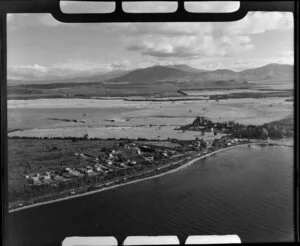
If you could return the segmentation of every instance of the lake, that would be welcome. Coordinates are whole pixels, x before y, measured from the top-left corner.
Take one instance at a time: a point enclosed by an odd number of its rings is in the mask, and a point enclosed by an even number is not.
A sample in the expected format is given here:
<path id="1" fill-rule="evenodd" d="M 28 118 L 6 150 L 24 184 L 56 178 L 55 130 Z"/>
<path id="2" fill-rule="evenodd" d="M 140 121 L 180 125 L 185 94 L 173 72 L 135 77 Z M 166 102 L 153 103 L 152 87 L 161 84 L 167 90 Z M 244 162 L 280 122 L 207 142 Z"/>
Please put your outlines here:
<path id="1" fill-rule="evenodd" d="M 238 234 L 243 242 L 290 242 L 294 240 L 293 191 L 293 148 L 289 147 L 251 145 L 228 150 L 206 158 L 186 168 L 168 175 L 152 179 L 87 196 L 19 211 L 9 214 L 9 245 L 58 245 L 67 236 L 116 236 L 120 241 L 130 235 L 177 235 L 182 243 L 188 235 Z"/>

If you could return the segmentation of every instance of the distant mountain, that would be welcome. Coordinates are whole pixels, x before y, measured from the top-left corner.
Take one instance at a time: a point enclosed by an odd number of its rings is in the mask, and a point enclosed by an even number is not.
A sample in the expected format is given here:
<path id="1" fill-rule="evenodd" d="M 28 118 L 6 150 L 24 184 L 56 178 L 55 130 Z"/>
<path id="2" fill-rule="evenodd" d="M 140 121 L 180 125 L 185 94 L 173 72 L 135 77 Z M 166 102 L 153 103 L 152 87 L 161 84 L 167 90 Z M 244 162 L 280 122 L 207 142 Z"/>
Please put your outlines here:
<path id="1" fill-rule="evenodd" d="M 164 82 L 179 84 L 184 82 L 185 86 L 198 84 L 200 88 L 202 84 L 205 88 L 210 84 L 214 87 L 213 83 L 217 82 L 220 83 L 226 81 L 231 81 L 230 84 L 247 81 L 272 80 L 293 80 L 293 66 L 284 64 L 270 64 L 260 67 L 252 69 L 248 69 L 240 72 L 236 72 L 228 69 L 206 70 L 197 69 L 184 64 L 178 64 L 180 65 L 164 66 L 154 66 L 141 69 L 137 69 L 132 71 L 117 70 L 105 73 L 101 72 L 92 74 L 81 74 L 70 76 L 66 78 L 58 79 L 59 76 L 53 77 L 46 79 L 9 79 L 8 85 L 43 84 L 56 83 L 104 83 L 109 84 L 125 82 L 131 84 L 159 83 Z"/>
<path id="2" fill-rule="evenodd" d="M 123 76 L 129 72 L 130 71 L 120 70 L 116 70 L 114 71 L 113 71 L 105 73 L 101 73 L 93 75 L 87 76 L 82 76 L 74 78 L 75 77 L 68 79 L 70 82 L 103 82 L 114 78 L 117 77 Z"/>
<path id="3" fill-rule="evenodd" d="M 89 83 L 100 82 L 104 82 L 113 78 L 122 76 L 128 73 L 130 71 L 120 70 L 114 70 L 116 71 L 106 72 L 107 73 L 103 72 L 96 73 L 92 75 L 84 75 L 80 74 L 76 76 L 54 76 L 56 77 L 50 76 L 46 78 L 42 79 L 33 76 L 29 78 L 25 79 L 16 79 L 8 78 L 8 85 L 11 86 L 19 85 L 34 84 L 39 84 L 60 83 Z"/>
<path id="4" fill-rule="evenodd" d="M 252 69 L 245 70 L 241 72 L 238 74 L 247 80 L 259 80 L 280 79 L 293 79 L 294 71 L 293 72 L 294 67 L 292 65 L 282 64 L 278 64 L 272 63 L 274 64 L 269 64 L 264 66 Z"/>
<path id="5" fill-rule="evenodd" d="M 240 72 L 236 72 L 228 69 L 219 69 L 211 71 L 207 71 L 193 68 L 185 65 L 165 66 L 155 66 L 142 69 L 138 69 L 130 72 L 125 75 L 111 79 L 110 81 L 117 82 L 142 83 L 157 82 L 191 82 L 224 81 L 233 80 L 241 82 L 250 80 L 291 79 L 293 78 L 293 65 L 274 64 L 270 64 L 265 66 L 252 69 L 245 70 Z"/>
<path id="6" fill-rule="evenodd" d="M 130 72 L 123 76 L 111 79 L 111 81 L 116 82 L 142 82 L 140 83 L 147 82 L 162 82 L 173 81 L 171 82 L 191 80 L 194 76 L 195 78 L 196 73 L 192 72 L 183 71 L 183 70 L 171 67 L 165 66 L 152 66 L 154 67 L 150 67 L 142 69 L 138 69 Z"/>
<path id="7" fill-rule="evenodd" d="M 177 65 L 171 65 L 167 67 L 169 67 L 177 69 L 188 72 L 193 72 L 195 73 L 204 72 L 208 70 L 197 69 L 199 68 L 194 68 L 184 64 L 179 64 Z"/>

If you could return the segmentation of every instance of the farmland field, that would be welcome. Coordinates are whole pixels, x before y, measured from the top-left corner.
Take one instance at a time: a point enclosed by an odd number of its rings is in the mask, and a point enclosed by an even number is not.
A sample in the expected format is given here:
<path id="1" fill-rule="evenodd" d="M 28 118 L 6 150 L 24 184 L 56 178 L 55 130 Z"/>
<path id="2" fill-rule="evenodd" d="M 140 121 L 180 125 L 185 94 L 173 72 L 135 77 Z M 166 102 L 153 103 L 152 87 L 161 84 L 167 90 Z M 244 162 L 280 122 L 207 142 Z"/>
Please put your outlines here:
<path id="1" fill-rule="evenodd" d="M 133 138 L 145 138 L 156 139 L 177 138 L 186 140 L 195 138 L 195 133 L 191 132 L 173 131 L 179 126 L 192 122 L 195 117 L 200 116 L 204 116 L 209 118 L 214 121 L 219 122 L 232 120 L 244 124 L 261 124 L 281 119 L 285 117 L 293 112 L 293 102 L 284 100 L 287 98 L 263 98 L 259 99 L 245 98 L 241 99 L 213 100 L 183 101 L 165 101 L 161 102 L 141 101 L 126 101 L 122 99 L 110 100 L 112 99 L 61 99 L 49 100 L 45 99 L 29 100 L 16 100 L 8 101 L 8 124 L 9 136 L 26 136 L 43 137 L 68 136 L 81 137 L 87 133 L 89 137 L 106 138 L 120 138 L 124 137 Z"/>

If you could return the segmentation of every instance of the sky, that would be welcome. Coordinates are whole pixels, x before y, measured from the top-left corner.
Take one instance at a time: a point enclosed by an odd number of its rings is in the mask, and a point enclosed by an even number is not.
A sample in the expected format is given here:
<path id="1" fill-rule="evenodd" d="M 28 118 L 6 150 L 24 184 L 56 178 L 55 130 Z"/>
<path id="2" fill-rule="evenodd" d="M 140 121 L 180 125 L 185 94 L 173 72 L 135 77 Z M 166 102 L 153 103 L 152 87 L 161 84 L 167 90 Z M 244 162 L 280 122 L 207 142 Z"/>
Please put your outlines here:
<path id="1" fill-rule="evenodd" d="M 129 70 L 157 65 L 166 65 L 185 64 L 196 68 L 209 70 L 220 69 L 230 69 L 237 71 L 262 66 L 270 63 L 293 64 L 293 40 L 293 14 L 286 12 L 250 12 L 241 20 L 232 22 L 210 23 L 92 23 L 62 23 L 55 20 L 51 14 L 11 14 L 7 15 L 8 73 L 8 78 L 28 80 L 35 79 L 57 79 L 75 76 L 81 76 L 99 74 L 117 70 Z M 200 6 L 187 5 L 189 10 L 222 11 L 228 11 L 228 7 L 235 9 L 237 7 L 224 2 L 214 6 L 207 4 Z M 177 8 L 167 6 L 163 3 L 148 4 L 145 11 L 175 11 Z M 80 8 L 72 2 L 61 4 L 62 11 L 76 12 Z M 143 5 L 128 6 L 122 8 L 129 12 L 134 12 L 143 10 Z M 88 12 L 95 11 L 96 7 L 85 5 L 83 11 Z M 114 9 L 107 5 L 101 9 L 105 12 L 110 12 Z"/>

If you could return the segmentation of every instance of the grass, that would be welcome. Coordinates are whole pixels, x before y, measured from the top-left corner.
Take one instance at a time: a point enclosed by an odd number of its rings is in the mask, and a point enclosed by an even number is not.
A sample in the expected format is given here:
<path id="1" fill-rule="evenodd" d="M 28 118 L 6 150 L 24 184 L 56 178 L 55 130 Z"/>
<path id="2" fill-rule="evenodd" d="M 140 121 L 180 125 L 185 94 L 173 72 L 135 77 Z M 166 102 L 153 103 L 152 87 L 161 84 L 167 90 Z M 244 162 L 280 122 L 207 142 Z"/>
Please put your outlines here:
<path id="1" fill-rule="evenodd" d="M 73 152 L 88 153 L 93 155 L 99 154 L 99 150 L 104 147 L 111 148 L 118 141 L 100 140 L 90 141 L 78 140 L 74 142 L 71 140 L 55 140 L 33 139 L 8 139 L 8 181 L 9 191 L 22 191 L 27 182 L 23 175 L 31 173 L 42 173 L 48 171 L 59 169 L 63 169 L 71 166 L 76 167 L 88 165 L 83 159 L 78 159 Z"/>

